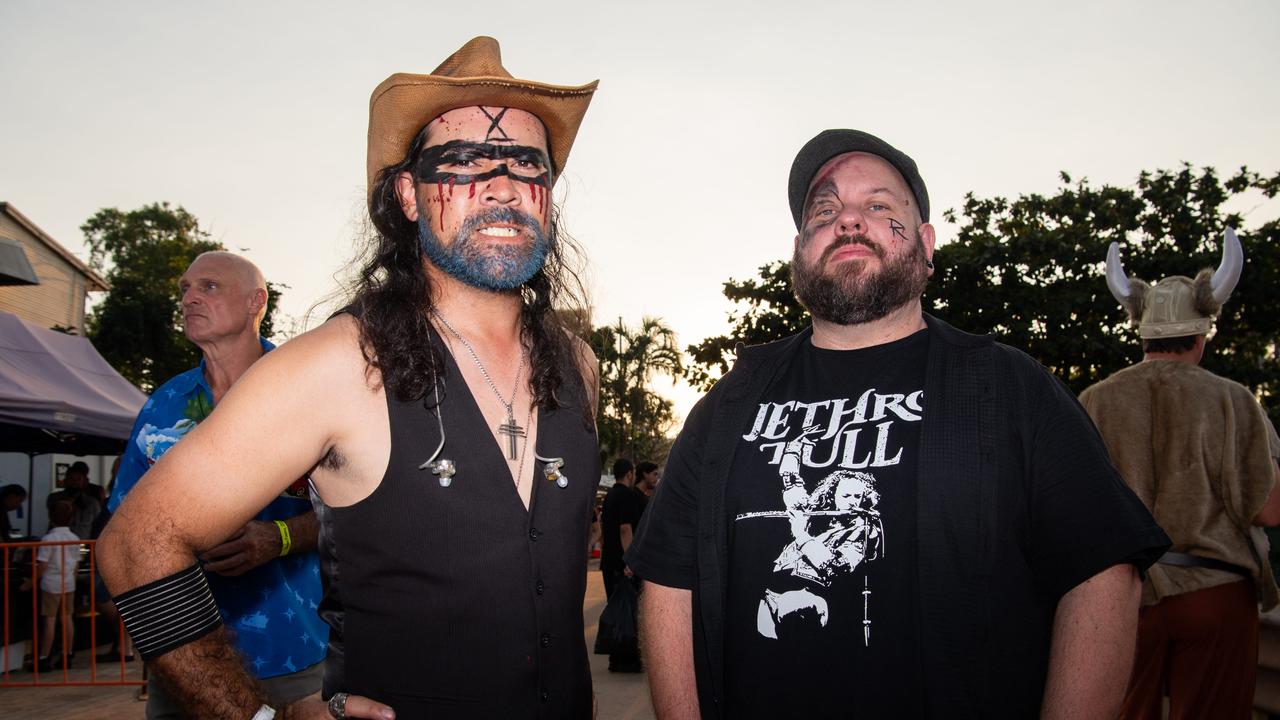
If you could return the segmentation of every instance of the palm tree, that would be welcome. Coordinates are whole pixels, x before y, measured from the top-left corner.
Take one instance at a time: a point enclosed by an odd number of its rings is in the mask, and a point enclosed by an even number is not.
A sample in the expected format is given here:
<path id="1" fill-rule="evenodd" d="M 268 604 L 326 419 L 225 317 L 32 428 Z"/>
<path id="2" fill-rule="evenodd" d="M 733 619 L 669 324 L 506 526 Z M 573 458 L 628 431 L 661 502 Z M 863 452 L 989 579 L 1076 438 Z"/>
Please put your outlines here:
<path id="1" fill-rule="evenodd" d="M 665 435 L 672 422 L 672 403 L 650 389 L 655 375 L 669 375 L 673 384 L 683 371 L 683 363 L 675 332 L 659 318 L 643 317 L 638 328 L 628 328 L 620 318 L 616 325 L 597 328 L 592 335 L 591 343 L 601 363 L 599 422 L 602 449 L 606 455 L 621 456 L 642 453 L 650 456 L 664 445 Z"/>

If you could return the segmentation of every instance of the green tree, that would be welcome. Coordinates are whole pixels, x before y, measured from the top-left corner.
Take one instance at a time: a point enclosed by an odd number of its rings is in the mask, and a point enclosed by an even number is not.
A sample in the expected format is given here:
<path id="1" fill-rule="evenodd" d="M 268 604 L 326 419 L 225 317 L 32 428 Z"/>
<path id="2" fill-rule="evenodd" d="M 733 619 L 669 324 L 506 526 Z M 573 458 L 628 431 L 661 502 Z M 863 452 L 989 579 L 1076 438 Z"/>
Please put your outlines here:
<path id="1" fill-rule="evenodd" d="M 1183 165 L 1176 169 L 1140 173 L 1135 187 L 1096 186 L 1061 173 L 1061 187 L 1052 195 L 1029 194 L 1013 199 L 967 195 L 960 211 L 947 210 L 945 219 L 960 226 L 956 239 L 938 248 L 934 260 L 937 269 L 923 298 L 926 310 L 971 332 L 990 332 L 1042 362 L 1076 391 L 1141 358 L 1141 349 L 1122 309 L 1107 290 L 1103 274 L 1107 245 L 1117 240 L 1128 275 L 1153 282 L 1171 274 L 1194 275 L 1199 268 L 1218 265 L 1223 229 L 1237 227 L 1247 260 L 1241 281 L 1219 319 L 1203 366 L 1255 389 L 1268 407 L 1276 406 L 1280 369 L 1276 362 L 1276 339 L 1280 331 L 1280 298 L 1271 291 L 1280 280 L 1280 222 L 1275 219 L 1248 228 L 1242 214 L 1224 210 L 1226 204 L 1243 205 L 1259 195 L 1273 199 L 1280 190 L 1280 173 L 1268 177 L 1242 168 L 1223 182 L 1214 170 Z M 726 282 L 724 295 L 740 305 L 730 316 L 732 331 L 688 348 L 695 362 L 687 375 L 705 388 L 727 370 L 736 343 L 752 344 L 781 338 L 809 322 L 791 294 L 788 262 L 764 265 L 759 279 Z"/>
<path id="2" fill-rule="evenodd" d="M 123 376 L 148 393 L 174 375 L 199 364 L 199 351 L 183 337 L 178 279 L 199 253 L 225 249 L 200 228 L 197 219 L 183 208 L 159 202 L 126 212 L 104 207 L 80 226 L 90 250 L 90 265 L 106 277 L 113 288 L 88 317 L 88 335 L 103 357 Z M 280 293 L 279 286 L 268 285 L 268 309 L 262 326 L 264 336 L 270 337 L 273 331 L 273 316 Z"/>
<path id="3" fill-rule="evenodd" d="M 949 322 L 973 332 L 990 332 L 1042 362 L 1076 392 L 1141 358 L 1141 347 L 1126 315 L 1107 289 L 1103 275 L 1108 243 L 1118 241 L 1127 274 L 1152 282 L 1171 275 L 1193 276 L 1200 268 L 1219 265 L 1224 228 L 1237 227 L 1247 261 L 1239 284 L 1220 316 L 1203 366 L 1255 389 L 1267 406 L 1273 405 L 1280 373 L 1274 360 L 1280 323 L 1280 299 L 1271 290 L 1280 278 L 1280 227 L 1275 219 L 1249 230 L 1242 215 L 1223 209 L 1228 202 L 1252 191 L 1272 198 L 1280 189 L 1280 174 L 1268 178 L 1242 168 L 1223 183 L 1213 168 L 1198 169 L 1186 164 L 1176 169 L 1140 173 L 1135 187 L 1094 186 L 1061 173 L 1062 186 L 1051 197 L 1032 193 L 1013 200 L 967 196 L 959 213 L 948 210 L 947 220 L 961 223 L 958 237 L 935 253 L 937 270 L 926 293 L 926 307 Z"/>
<path id="4" fill-rule="evenodd" d="M 636 459 L 650 459 L 660 463 L 669 448 L 668 434 L 674 421 L 672 402 L 653 391 L 652 383 L 656 375 L 668 375 L 674 383 L 684 369 L 675 333 L 661 319 L 645 317 L 637 328 L 627 328 L 620 318 L 617 325 L 601 327 L 592 332 L 590 343 L 601 364 L 598 426 L 602 451 L 606 457 L 630 456 Z"/>
<path id="5" fill-rule="evenodd" d="M 760 267 L 759 277 L 740 281 L 732 278 L 723 284 L 723 294 L 736 305 L 729 313 L 730 330 L 728 334 L 708 338 L 695 345 L 691 345 L 686 349 L 692 361 L 686 370 L 686 377 L 693 386 L 706 390 L 730 368 L 738 345 L 756 345 L 784 337 L 799 331 L 809 323 L 809 315 L 795 298 L 792 290 L 789 261 L 775 261 Z"/>

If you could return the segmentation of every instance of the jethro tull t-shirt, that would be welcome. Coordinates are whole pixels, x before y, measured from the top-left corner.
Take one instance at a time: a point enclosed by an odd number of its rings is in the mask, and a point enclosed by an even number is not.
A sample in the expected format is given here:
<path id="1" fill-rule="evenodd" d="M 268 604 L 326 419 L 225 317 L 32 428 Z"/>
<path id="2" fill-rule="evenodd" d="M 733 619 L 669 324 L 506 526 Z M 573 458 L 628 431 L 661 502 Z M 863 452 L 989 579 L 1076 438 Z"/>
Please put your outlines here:
<path id="1" fill-rule="evenodd" d="M 886 345 L 851 351 L 825 350 L 807 343 L 786 374 L 778 379 L 759 405 L 749 431 L 740 438 L 726 495 L 729 532 L 729 581 L 726 632 L 726 717 L 806 717 L 810 712 L 857 718 L 914 716 L 920 712 L 921 686 L 916 639 L 916 473 L 921 421 L 928 407 L 923 391 L 929 335 L 925 330 Z"/>

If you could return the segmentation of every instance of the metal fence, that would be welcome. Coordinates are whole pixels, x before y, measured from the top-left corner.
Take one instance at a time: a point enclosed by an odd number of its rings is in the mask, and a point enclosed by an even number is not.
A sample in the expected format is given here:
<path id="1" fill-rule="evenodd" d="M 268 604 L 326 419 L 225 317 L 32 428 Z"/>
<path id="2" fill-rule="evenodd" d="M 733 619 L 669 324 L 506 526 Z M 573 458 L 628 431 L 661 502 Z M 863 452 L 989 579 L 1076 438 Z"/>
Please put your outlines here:
<path id="1" fill-rule="evenodd" d="M 145 685 L 145 680 L 139 672 L 132 672 L 125 654 L 123 625 L 116 614 L 117 657 L 114 661 L 98 662 L 98 620 L 103 606 L 110 601 L 98 579 L 94 549 L 96 541 L 0 542 L 0 568 L 3 572 L 2 629 L 0 651 L 0 687 L 59 686 L 96 686 Z M 51 667 L 43 667 L 40 655 L 41 635 L 48 632 L 41 617 L 41 593 L 37 559 L 41 548 L 52 548 L 68 561 L 74 556 L 77 560 L 74 589 L 70 593 L 71 608 L 58 607 L 54 630 L 58 642 L 50 649 Z M 75 630 L 78 624 L 87 625 L 88 644 L 82 644 L 89 662 L 73 663 L 74 649 L 67 636 L 85 637 Z"/>

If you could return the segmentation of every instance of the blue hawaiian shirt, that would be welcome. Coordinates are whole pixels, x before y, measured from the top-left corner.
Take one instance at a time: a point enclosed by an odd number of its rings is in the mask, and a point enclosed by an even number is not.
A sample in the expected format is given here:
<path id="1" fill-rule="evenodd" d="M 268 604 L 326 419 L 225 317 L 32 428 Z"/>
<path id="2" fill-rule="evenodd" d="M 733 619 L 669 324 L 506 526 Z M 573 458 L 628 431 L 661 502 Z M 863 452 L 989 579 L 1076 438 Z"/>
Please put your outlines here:
<path id="1" fill-rule="evenodd" d="M 317 552 L 312 551 L 273 560 L 238 577 L 227 577 L 209 572 L 207 576 L 225 624 L 233 631 L 233 642 L 253 673 L 262 679 L 298 672 L 324 659 L 328 640 L 328 627 L 316 613 L 322 595 Z M 205 379 L 203 359 L 199 366 L 172 378 L 153 393 L 139 414 L 117 474 L 108 507 L 113 512 L 150 466 L 213 410 L 212 393 Z M 257 520 L 287 519 L 312 509 L 306 494 L 305 482 L 300 481 L 256 515 Z M 270 342 L 260 339 L 265 352 L 275 348 Z"/>

